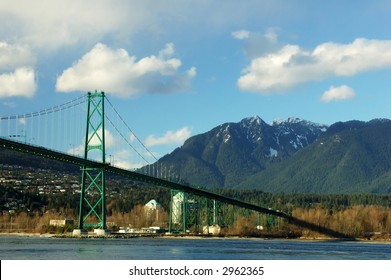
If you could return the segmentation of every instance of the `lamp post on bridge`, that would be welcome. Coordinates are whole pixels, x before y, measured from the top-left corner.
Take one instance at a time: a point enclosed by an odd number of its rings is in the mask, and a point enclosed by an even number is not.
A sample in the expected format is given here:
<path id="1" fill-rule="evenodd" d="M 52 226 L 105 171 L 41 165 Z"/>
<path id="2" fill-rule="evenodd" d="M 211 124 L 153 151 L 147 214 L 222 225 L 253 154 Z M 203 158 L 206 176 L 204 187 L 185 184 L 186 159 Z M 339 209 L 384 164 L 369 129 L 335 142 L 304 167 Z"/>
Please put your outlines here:
<path id="1" fill-rule="evenodd" d="M 114 156 L 110 154 L 109 157 L 109 164 L 112 166 L 114 166 Z"/>

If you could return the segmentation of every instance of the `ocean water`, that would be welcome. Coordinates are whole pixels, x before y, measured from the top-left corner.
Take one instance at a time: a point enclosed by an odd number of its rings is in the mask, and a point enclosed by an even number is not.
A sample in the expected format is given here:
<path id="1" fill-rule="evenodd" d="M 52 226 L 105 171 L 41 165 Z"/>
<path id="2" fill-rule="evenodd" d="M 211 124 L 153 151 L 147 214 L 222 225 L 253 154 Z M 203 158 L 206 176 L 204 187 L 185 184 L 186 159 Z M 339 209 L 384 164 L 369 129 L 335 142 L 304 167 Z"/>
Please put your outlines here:
<path id="1" fill-rule="evenodd" d="M 201 239 L 177 238 L 146 238 L 110 239 L 97 238 L 93 239 L 57 238 L 34 236 L 0 236 L 0 260 L 119 260 L 170 260 L 174 259 L 181 260 L 391 260 L 391 244 L 353 241 L 348 242 L 342 241 L 320 241 L 248 239 L 243 238 L 231 239 L 205 238 Z"/>

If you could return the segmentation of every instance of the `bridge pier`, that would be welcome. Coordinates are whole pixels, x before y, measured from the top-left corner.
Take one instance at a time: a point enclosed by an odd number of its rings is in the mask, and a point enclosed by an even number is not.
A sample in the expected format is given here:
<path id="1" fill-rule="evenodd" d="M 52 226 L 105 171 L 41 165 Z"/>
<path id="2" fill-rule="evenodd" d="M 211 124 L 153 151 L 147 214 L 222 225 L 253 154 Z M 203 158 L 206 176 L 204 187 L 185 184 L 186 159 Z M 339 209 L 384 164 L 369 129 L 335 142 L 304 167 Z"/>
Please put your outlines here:
<path id="1" fill-rule="evenodd" d="M 74 229 L 72 233 L 72 237 L 79 237 L 88 236 L 88 231 L 84 229 Z M 94 229 L 94 235 L 97 236 L 106 236 L 111 234 L 111 231 L 104 229 Z"/>
<path id="2" fill-rule="evenodd" d="M 98 236 L 106 236 L 111 234 L 111 231 L 104 229 L 95 229 L 94 232 L 95 235 Z"/>
<path id="3" fill-rule="evenodd" d="M 88 232 L 86 230 L 82 229 L 74 229 L 72 235 L 74 237 L 79 237 L 88 235 Z"/>

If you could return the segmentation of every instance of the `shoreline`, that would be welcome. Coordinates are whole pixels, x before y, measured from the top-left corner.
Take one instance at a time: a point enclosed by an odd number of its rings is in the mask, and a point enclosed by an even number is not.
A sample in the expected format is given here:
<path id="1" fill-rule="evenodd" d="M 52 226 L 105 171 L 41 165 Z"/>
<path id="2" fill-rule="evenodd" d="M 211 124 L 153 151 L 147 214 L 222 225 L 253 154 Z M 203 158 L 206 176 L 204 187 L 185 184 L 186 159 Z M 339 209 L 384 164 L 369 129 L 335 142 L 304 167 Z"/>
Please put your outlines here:
<path id="1" fill-rule="evenodd" d="M 57 234 L 43 233 L 36 233 L 18 232 L 0 232 L 0 236 L 12 236 L 29 237 L 53 237 Z"/>
<path id="2" fill-rule="evenodd" d="M 309 241 L 316 242 L 357 242 L 377 244 L 391 244 L 391 239 L 376 239 L 354 238 L 349 239 L 339 238 L 317 237 L 299 237 L 295 238 L 279 237 L 269 237 L 237 236 L 223 236 L 193 235 L 138 235 L 120 234 L 116 233 L 105 236 L 98 236 L 91 233 L 87 235 L 80 237 L 74 237 L 71 233 L 67 234 L 36 233 L 8 232 L 6 233 L 2 232 L 0 236 L 29 237 L 56 238 L 63 238 L 86 239 L 122 239 L 141 238 L 145 238 L 178 239 L 186 239 L 199 240 L 203 239 L 220 240 L 238 240 L 242 239 L 253 240 L 282 240 L 301 241 L 305 242 Z"/>

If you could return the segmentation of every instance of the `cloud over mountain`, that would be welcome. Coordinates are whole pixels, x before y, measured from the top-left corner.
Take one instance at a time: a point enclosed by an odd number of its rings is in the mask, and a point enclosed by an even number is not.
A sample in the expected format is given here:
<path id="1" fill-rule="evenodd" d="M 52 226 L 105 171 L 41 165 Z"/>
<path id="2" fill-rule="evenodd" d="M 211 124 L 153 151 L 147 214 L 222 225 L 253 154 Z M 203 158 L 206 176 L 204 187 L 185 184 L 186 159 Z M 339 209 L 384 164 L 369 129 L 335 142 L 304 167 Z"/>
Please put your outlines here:
<path id="1" fill-rule="evenodd" d="M 181 144 L 191 136 L 191 129 L 188 127 L 184 127 L 176 131 L 168 131 L 163 135 L 159 137 L 157 137 L 153 135 L 148 136 L 145 141 L 146 146 L 149 147 L 160 145 L 179 144 Z"/>
<path id="2" fill-rule="evenodd" d="M 355 97 L 355 93 L 353 89 L 345 85 L 341 85 L 343 86 L 335 87 L 331 86 L 321 97 L 321 101 L 326 102 L 336 101 L 341 100 L 346 100 L 351 99 Z"/>
<path id="3" fill-rule="evenodd" d="M 243 75 L 238 79 L 237 84 L 240 89 L 244 91 L 266 94 L 276 91 L 283 91 L 299 84 L 314 81 L 321 80 L 332 77 L 351 76 L 364 72 L 391 67 L 391 40 L 371 40 L 363 38 L 359 38 L 348 44 L 340 44 L 329 42 L 321 44 L 312 50 L 306 50 L 296 45 L 286 45 L 276 52 L 268 54 L 252 59 L 251 64 L 242 71 Z"/>

